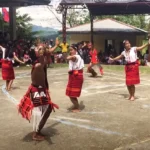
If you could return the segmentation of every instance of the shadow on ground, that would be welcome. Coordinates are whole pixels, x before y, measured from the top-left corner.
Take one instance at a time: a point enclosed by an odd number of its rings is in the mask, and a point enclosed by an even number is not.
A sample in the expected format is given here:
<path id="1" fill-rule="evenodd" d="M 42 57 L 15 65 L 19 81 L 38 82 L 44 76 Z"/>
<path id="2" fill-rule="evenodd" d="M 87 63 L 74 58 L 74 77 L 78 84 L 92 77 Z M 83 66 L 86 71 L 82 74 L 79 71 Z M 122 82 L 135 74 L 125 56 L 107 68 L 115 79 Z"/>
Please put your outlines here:
<path id="1" fill-rule="evenodd" d="M 51 137 L 56 136 L 54 135 L 59 135 L 58 131 L 52 127 L 58 126 L 57 125 L 61 123 L 58 122 L 54 124 L 49 127 L 45 128 L 42 130 L 42 134 L 45 135 L 45 142 L 46 140 L 49 145 L 56 144 L 52 142 Z M 32 136 L 33 132 L 31 132 L 27 134 L 22 140 L 24 142 L 33 142 L 35 145 L 43 141 L 34 141 L 32 140 Z"/>

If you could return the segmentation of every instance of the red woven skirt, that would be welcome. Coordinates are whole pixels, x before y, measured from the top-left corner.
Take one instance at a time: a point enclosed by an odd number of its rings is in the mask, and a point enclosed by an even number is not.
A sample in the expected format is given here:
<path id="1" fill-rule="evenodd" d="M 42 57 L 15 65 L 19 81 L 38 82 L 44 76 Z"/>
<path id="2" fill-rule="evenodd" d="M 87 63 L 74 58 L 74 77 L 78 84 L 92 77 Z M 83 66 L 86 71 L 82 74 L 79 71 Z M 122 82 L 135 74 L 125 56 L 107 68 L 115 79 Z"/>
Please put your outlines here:
<path id="1" fill-rule="evenodd" d="M 83 70 L 81 70 L 75 71 L 75 70 L 70 74 L 69 75 L 69 79 L 68 84 L 66 90 L 66 95 L 70 97 L 75 97 L 73 98 L 77 97 L 80 97 L 81 92 L 83 83 Z"/>
<path id="2" fill-rule="evenodd" d="M 139 70 L 139 65 L 137 61 L 136 63 L 128 64 L 125 66 L 126 80 L 126 85 L 128 86 L 138 84 L 140 83 Z"/>
<path id="3" fill-rule="evenodd" d="M 14 80 L 15 78 L 13 66 L 12 61 L 2 59 L 1 63 L 2 61 L 2 76 L 3 80 Z"/>
<path id="4" fill-rule="evenodd" d="M 21 100 L 18 106 L 18 111 L 22 116 L 24 118 L 28 120 L 29 121 L 31 120 L 32 112 L 33 108 L 36 107 L 46 105 L 50 105 L 52 110 L 54 110 L 54 108 L 59 108 L 58 105 L 54 104 L 51 100 L 48 90 L 45 88 L 39 88 L 32 85 L 28 88 L 28 90 Z"/>

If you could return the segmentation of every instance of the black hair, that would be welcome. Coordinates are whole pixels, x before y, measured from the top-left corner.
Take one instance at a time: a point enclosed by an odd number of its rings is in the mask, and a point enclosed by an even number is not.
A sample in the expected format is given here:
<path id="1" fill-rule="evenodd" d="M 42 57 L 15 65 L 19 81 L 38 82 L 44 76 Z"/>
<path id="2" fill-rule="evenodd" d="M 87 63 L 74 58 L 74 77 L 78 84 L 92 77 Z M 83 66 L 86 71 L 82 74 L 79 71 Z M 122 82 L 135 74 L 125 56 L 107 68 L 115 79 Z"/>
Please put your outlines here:
<path id="1" fill-rule="evenodd" d="M 78 49 L 78 45 L 77 44 L 73 44 L 69 47 L 71 47 L 75 50 L 77 51 Z"/>
<path id="2" fill-rule="evenodd" d="M 126 42 L 129 42 L 129 40 L 125 39 L 123 42 L 123 47 L 125 47 Z"/>
<path id="3" fill-rule="evenodd" d="M 69 47 L 73 47 L 72 48 L 77 51 L 78 55 L 80 55 L 81 58 L 83 59 L 83 58 L 79 51 L 78 50 L 78 44 L 73 44 Z"/>

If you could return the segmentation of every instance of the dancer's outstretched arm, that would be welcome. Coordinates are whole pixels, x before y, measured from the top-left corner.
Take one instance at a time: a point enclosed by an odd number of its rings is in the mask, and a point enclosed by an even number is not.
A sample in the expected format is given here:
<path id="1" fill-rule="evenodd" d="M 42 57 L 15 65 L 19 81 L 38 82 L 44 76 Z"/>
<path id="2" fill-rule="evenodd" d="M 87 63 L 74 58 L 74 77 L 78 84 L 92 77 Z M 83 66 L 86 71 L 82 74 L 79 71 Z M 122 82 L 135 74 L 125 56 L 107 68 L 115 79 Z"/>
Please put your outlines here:
<path id="1" fill-rule="evenodd" d="M 22 64 L 24 64 L 26 63 L 22 61 L 15 55 L 14 54 L 14 59 L 18 62 Z"/>
<path id="2" fill-rule="evenodd" d="M 57 37 L 55 41 L 55 46 L 49 49 L 49 52 L 52 52 L 58 47 L 60 42 L 59 41 Z"/>
<path id="3" fill-rule="evenodd" d="M 136 48 L 137 51 L 141 51 L 142 50 L 149 45 L 150 45 L 150 39 L 149 39 L 148 43 Z"/>
<path id="4" fill-rule="evenodd" d="M 115 61 L 119 60 L 123 58 L 123 55 L 120 55 L 114 58 L 109 58 L 110 61 Z"/>

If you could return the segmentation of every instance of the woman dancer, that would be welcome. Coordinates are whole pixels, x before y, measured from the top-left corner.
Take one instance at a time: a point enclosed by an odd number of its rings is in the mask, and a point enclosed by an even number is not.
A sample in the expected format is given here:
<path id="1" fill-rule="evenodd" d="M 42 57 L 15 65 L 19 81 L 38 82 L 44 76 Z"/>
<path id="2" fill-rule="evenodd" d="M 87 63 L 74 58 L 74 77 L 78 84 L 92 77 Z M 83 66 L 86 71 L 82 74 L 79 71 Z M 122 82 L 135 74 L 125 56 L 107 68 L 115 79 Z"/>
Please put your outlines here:
<path id="1" fill-rule="evenodd" d="M 13 68 L 13 64 L 14 60 L 15 60 L 20 63 L 23 64 L 25 63 L 19 59 L 18 58 L 15 54 L 16 53 L 10 50 L 12 49 L 7 49 L 1 46 L 0 47 L 2 50 L 3 48 L 3 59 L 1 60 L 2 66 L 2 76 L 3 80 L 7 81 L 6 82 L 6 90 L 9 91 L 11 90 L 11 88 L 13 81 L 15 78 L 14 70 Z"/>
<path id="2" fill-rule="evenodd" d="M 127 88 L 129 92 L 130 96 L 129 95 L 129 100 L 134 101 L 135 99 L 135 84 L 139 84 L 140 82 L 139 71 L 139 67 L 137 55 L 137 51 L 140 51 L 150 44 L 150 42 L 142 46 L 138 47 L 131 47 L 131 45 L 129 41 L 130 40 L 124 40 L 123 43 L 125 49 L 124 50 L 118 57 L 112 58 L 108 58 L 112 61 L 116 61 L 124 57 L 125 59 L 126 65 L 125 65 L 126 81 Z"/>
<path id="3" fill-rule="evenodd" d="M 104 74 L 103 69 L 103 68 L 100 63 L 100 60 L 98 58 L 98 54 L 96 49 L 94 48 L 93 47 L 92 43 L 90 43 L 92 42 L 88 43 L 88 47 L 90 51 L 89 52 L 90 58 L 91 56 L 91 61 L 88 66 L 87 72 L 91 73 L 94 78 L 95 76 L 96 78 L 97 74 L 93 68 L 94 65 L 97 65 L 99 69 L 101 76 Z"/>
<path id="4" fill-rule="evenodd" d="M 82 88 L 83 80 L 83 70 L 84 64 L 83 60 L 80 55 L 78 55 L 77 51 L 77 47 L 75 45 L 71 45 L 73 46 L 70 46 L 70 56 L 67 57 L 67 60 L 69 60 L 69 77 L 68 84 L 66 90 L 66 95 L 70 97 L 70 99 L 74 106 L 73 105 L 72 112 L 77 112 L 81 111 L 79 109 L 79 105 L 77 97 L 80 97 L 81 92 Z"/>

